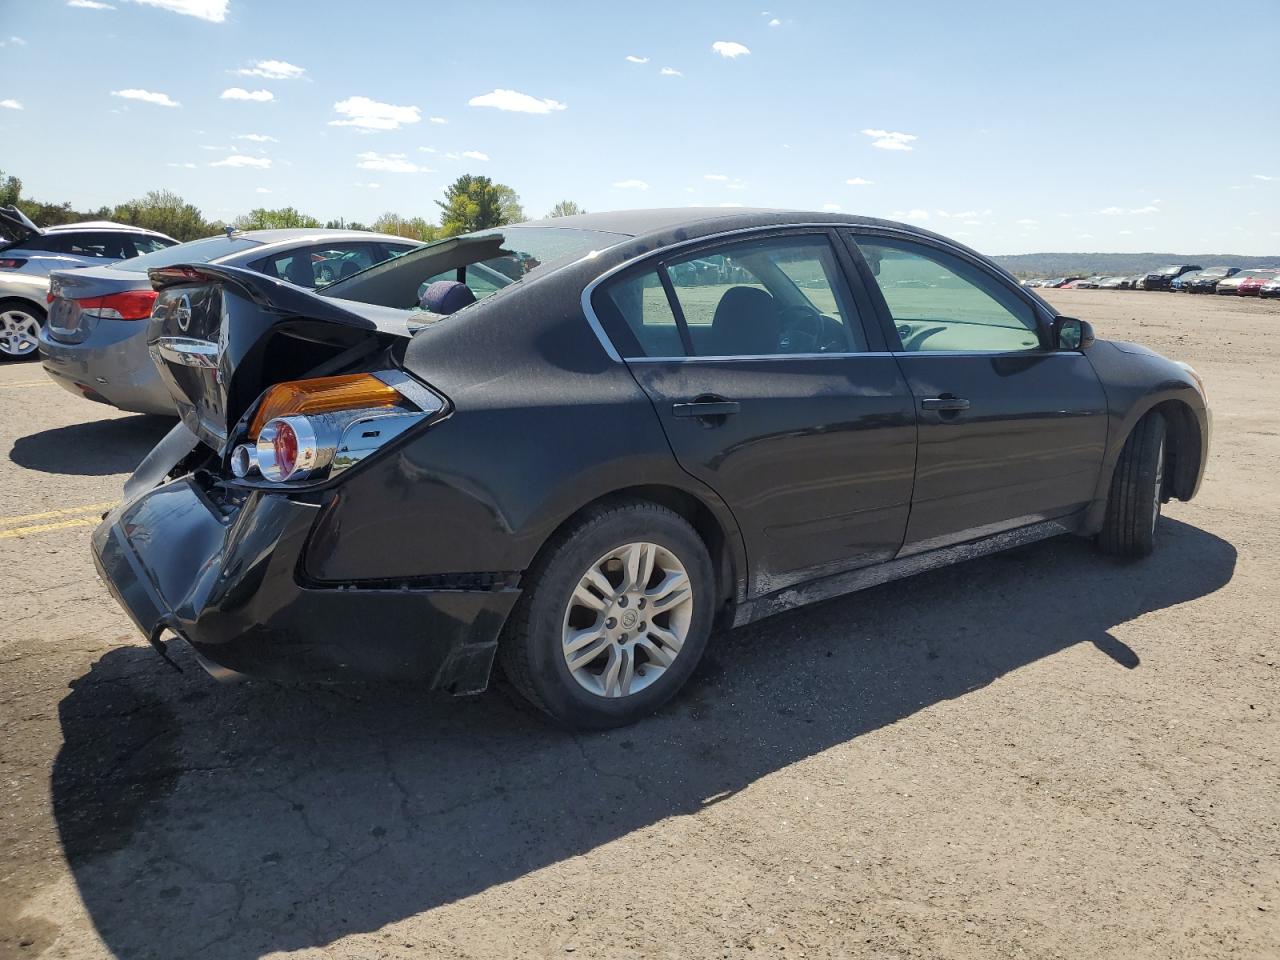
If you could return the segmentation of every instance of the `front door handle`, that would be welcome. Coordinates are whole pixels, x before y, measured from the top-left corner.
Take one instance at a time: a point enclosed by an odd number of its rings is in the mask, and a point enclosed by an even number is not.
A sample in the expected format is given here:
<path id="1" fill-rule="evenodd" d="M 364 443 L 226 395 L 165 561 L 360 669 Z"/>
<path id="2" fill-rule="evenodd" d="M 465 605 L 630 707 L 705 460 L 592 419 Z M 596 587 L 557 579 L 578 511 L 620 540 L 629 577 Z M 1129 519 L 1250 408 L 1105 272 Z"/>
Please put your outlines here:
<path id="1" fill-rule="evenodd" d="M 677 402 L 672 404 L 672 413 L 674 417 L 697 418 L 722 417 L 740 413 L 740 404 L 736 401 L 731 401 L 718 399 L 699 399 L 689 402 Z"/>
<path id="2" fill-rule="evenodd" d="M 956 397 L 948 395 L 938 397 L 921 399 L 921 408 L 925 410 L 948 412 L 967 410 L 970 406 L 970 402 L 966 399 Z"/>

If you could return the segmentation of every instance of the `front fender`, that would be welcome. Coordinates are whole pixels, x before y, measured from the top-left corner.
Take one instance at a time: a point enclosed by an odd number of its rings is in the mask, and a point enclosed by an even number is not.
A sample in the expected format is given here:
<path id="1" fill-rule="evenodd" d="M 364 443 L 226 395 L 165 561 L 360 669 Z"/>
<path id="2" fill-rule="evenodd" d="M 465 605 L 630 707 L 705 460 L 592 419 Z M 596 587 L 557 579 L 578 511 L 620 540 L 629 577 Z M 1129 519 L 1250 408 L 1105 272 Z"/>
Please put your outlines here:
<path id="1" fill-rule="evenodd" d="M 1174 456 L 1170 485 L 1171 494 L 1181 500 L 1190 500 L 1198 492 L 1207 459 L 1211 430 L 1211 414 L 1205 397 L 1195 379 L 1184 366 L 1140 345 L 1121 342 L 1097 341 L 1087 353 L 1106 394 L 1108 410 L 1108 440 L 1097 488 L 1086 518 L 1086 532 L 1092 533 L 1101 528 L 1115 467 L 1125 443 L 1138 421 L 1158 406 L 1168 421 Z"/>

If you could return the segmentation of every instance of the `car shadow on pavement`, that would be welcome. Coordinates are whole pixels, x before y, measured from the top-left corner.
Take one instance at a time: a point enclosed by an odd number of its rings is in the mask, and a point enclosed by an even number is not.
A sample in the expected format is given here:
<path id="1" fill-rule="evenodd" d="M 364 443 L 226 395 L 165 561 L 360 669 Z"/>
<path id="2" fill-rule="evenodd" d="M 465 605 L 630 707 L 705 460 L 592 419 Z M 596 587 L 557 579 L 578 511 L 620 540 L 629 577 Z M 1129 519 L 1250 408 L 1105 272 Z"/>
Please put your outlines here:
<path id="1" fill-rule="evenodd" d="M 52 801 L 59 834 L 81 897 L 107 948 L 120 957 L 188 957 L 201 952 L 236 960 L 331 943 L 481 892 L 672 817 L 692 813 L 791 764 L 975 689 L 1076 644 L 1092 644 L 1120 668 L 1140 669 L 1140 655 L 1110 634 L 1113 625 L 1212 593 L 1231 580 L 1237 554 L 1232 545 L 1198 528 L 1166 518 L 1157 555 L 1138 564 L 1105 561 L 1085 542 L 1068 537 L 942 570 L 779 616 L 714 638 L 706 661 L 682 697 L 636 728 L 578 736 L 547 725 L 500 686 L 481 698 L 458 701 L 429 699 L 401 686 L 291 687 L 262 682 L 218 687 L 184 654 L 176 674 L 144 645 L 114 649 L 74 682 L 58 708 L 64 741 L 52 775 Z"/>
<path id="2" fill-rule="evenodd" d="M 176 418 L 147 415 L 133 415 L 125 417 L 95 420 L 46 430 L 16 439 L 10 451 L 11 462 L 27 469 L 56 474 L 102 476 L 121 473 L 130 474 L 145 456 L 174 426 Z"/>

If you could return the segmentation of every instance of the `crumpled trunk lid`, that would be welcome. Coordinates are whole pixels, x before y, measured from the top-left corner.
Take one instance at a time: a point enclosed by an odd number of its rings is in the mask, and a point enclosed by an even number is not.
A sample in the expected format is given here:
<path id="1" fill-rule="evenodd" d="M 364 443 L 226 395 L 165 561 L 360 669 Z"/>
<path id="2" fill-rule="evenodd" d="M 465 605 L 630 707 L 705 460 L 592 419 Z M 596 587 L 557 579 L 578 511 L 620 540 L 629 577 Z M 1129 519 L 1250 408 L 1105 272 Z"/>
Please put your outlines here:
<path id="1" fill-rule="evenodd" d="M 152 269 L 150 279 L 159 292 L 147 336 L 150 353 L 186 427 L 220 455 L 224 453 L 231 430 L 267 387 L 288 380 L 324 375 L 398 337 L 408 337 L 406 318 L 401 312 L 325 298 L 291 284 L 241 268 L 200 264 Z"/>

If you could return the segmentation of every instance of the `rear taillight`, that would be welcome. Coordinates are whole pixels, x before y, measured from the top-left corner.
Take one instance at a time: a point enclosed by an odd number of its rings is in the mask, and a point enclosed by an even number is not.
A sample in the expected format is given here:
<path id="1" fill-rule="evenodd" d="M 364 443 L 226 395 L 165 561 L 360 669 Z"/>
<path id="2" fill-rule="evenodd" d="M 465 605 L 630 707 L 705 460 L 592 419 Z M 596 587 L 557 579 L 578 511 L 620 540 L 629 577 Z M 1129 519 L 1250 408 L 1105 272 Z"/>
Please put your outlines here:
<path id="1" fill-rule="evenodd" d="M 238 478 L 251 478 L 255 473 L 272 483 L 329 478 L 347 469 L 411 427 L 443 410 L 446 402 L 434 392 L 398 371 L 317 378 L 274 385 L 263 394 L 248 428 L 247 442 L 235 447 L 230 456 L 231 471 Z"/>
<path id="2" fill-rule="evenodd" d="M 23 258 L 0 258 L 0 269 L 17 269 L 23 266 L 28 261 Z"/>
<path id="3" fill-rule="evenodd" d="M 158 294 L 155 290 L 134 290 L 119 293 L 76 300 L 82 314 L 104 319 L 135 320 L 149 319 Z"/>

